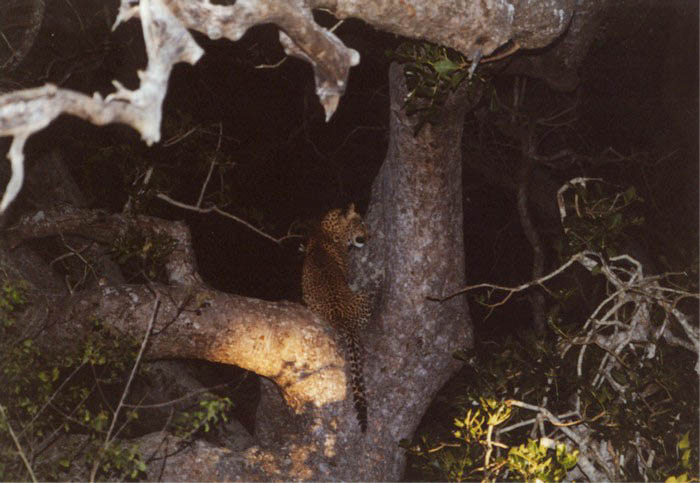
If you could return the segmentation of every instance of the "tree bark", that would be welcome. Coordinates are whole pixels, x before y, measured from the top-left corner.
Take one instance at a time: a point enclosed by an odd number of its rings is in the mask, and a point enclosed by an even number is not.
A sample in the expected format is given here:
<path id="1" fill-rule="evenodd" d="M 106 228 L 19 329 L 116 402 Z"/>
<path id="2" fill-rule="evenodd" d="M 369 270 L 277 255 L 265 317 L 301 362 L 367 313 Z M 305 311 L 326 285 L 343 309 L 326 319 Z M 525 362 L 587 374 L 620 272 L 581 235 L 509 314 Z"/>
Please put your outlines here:
<path id="1" fill-rule="evenodd" d="M 472 327 L 465 299 L 460 298 L 441 303 L 430 301 L 429 297 L 440 297 L 464 282 L 465 271 L 463 238 L 461 137 L 464 115 L 470 105 L 465 85 L 448 100 L 437 125 L 425 125 L 414 138 L 415 120 L 406 115 L 403 106 L 407 91 L 401 66 L 393 64 L 390 70 L 390 142 L 387 156 L 374 184 L 368 219 L 373 235 L 368 256 L 364 263 L 375 273 L 382 273 L 373 281 L 380 286 L 376 326 L 370 331 L 368 345 L 368 389 L 370 422 L 380 427 L 374 440 L 375 447 L 386 448 L 380 475 L 387 479 L 401 478 L 405 458 L 403 451 L 391 450 L 402 438 L 410 438 L 436 392 L 460 366 L 452 353 L 472 345 Z"/>

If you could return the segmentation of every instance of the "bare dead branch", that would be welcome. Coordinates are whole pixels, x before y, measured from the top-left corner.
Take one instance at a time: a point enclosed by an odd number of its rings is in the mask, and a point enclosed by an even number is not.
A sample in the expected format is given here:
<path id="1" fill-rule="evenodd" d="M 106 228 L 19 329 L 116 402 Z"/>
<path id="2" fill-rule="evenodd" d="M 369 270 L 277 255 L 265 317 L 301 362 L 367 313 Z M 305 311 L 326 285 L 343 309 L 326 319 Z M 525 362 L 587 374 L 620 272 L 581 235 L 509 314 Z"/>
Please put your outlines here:
<path id="1" fill-rule="evenodd" d="M 546 408 L 511 399 L 505 402 L 506 404 L 537 412 L 543 416 L 553 424 L 578 446 L 581 451 L 578 460 L 578 465 L 590 481 L 595 481 L 614 480 L 615 476 L 606 463 L 600 454 L 587 438 L 583 438 L 567 427 L 567 424 L 563 422 Z M 594 466 L 590 459 L 589 454 L 597 462 L 604 471 L 605 475 Z"/>
<path id="2" fill-rule="evenodd" d="M 12 169 L 12 175 L 0 204 L 0 214 L 15 198 L 23 182 L 23 145 L 29 136 L 44 128 L 62 113 L 72 114 L 97 125 L 118 122 L 129 125 L 139 131 L 143 140 L 149 145 L 160 140 L 160 131 L 162 103 L 167 91 L 167 85 L 172 67 L 179 62 L 195 63 L 201 56 L 203 52 L 182 25 L 172 14 L 161 0 L 141 0 L 139 10 L 148 58 L 147 68 L 139 73 L 140 87 L 132 92 L 114 80 L 116 91 L 103 99 L 97 92 L 91 97 L 66 89 L 60 89 L 50 84 L 43 87 L 14 92 L 0 96 L 0 136 L 13 136 L 13 142 L 8 154 Z"/>
<path id="3" fill-rule="evenodd" d="M 216 5 L 202 1 L 197 2 L 177 0 L 165 0 L 166 4 L 187 28 L 199 31 L 214 39 L 223 37 L 237 42 L 250 27 L 263 23 L 274 22 L 280 27 L 279 38 L 286 53 L 302 59 L 310 63 L 313 67 L 316 84 L 316 92 L 323 107 L 328 121 L 335 111 L 340 98 L 345 90 L 350 67 L 358 64 L 361 59 L 358 52 L 345 46 L 335 34 L 316 23 L 307 2 L 300 0 L 282 1 L 274 0 L 240 1 L 231 6 Z"/>
<path id="4" fill-rule="evenodd" d="M 261 236 L 277 244 L 281 244 L 285 240 L 293 238 L 299 238 L 302 236 L 289 233 L 284 236 L 277 238 L 274 237 L 261 230 L 245 220 L 221 209 L 215 205 L 204 208 L 197 206 L 184 203 L 173 199 L 163 193 L 158 193 L 156 197 L 166 202 L 183 209 L 204 214 L 213 212 L 225 217 L 233 220 L 241 224 Z"/>
<path id="5" fill-rule="evenodd" d="M 29 474 L 32 481 L 35 482 L 37 481 L 32 468 L 19 441 L 16 436 L 13 430 L 8 417 L 5 411 L 5 407 L 0 404 L 0 417 L 7 428 L 12 440 L 23 463 Z"/>
<path id="6" fill-rule="evenodd" d="M 426 4 L 418 0 L 378 2 L 368 8 L 361 2 L 342 0 L 332 2 L 321 0 L 241 0 L 230 6 L 215 5 L 207 0 L 142 0 L 135 6 L 131 0 L 122 0 L 114 28 L 133 17 L 140 17 L 148 58 L 147 70 L 139 72 L 140 87 L 132 92 L 114 80 L 116 91 L 103 99 L 97 93 L 91 97 L 50 85 L 0 96 L 0 136 L 14 136 L 9 155 L 13 174 L 0 203 L 0 214 L 15 199 L 23 181 L 23 147 L 27 137 L 45 127 L 62 113 L 72 114 L 97 125 L 119 122 L 137 129 L 148 145 L 159 141 L 162 104 L 172 66 L 179 62 L 196 63 L 203 53 L 186 29 L 198 30 L 213 39 L 224 37 L 236 41 L 253 25 L 271 22 L 280 28 L 279 37 L 285 52 L 309 62 L 313 67 L 317 94 L 329 120 L 345 90 L 350 67 L 359 64 L 359 53 L 345 46 L 335 34 L 317 24 L 312 15 L 312 8 L 325 8 L 340 19 L 356 16 L 383 30 L 430 41 L 457 49 L 471 59 L 489 54 L 512 39 L 513 45 L 525 48 L 537 48 L 548 44 L 565 30 L 573 14 L 573 1 L 556 0 L 559 8 L 554 8 L 550 1 L 532 0 L 521 8 L 496 0 L 442 4 L 438 2 Z M 36 0 L 41 7 L 44 0 Z"/>
<path id="7" fill-rule="evenodd" d="M 508 292 L 507 297 L 508 299 L 513 293 L 522 291 L 535 285 L 539 285 L 553 278 L 564 271 L 574 263 L 579 262 L 585 254 L 583 252 L 573 255 L 570 259 L 555 270 L 540 278 L 514 287 L 510 287 L 487 283 L 483 283 L 467 286 L 443 297 L 433 296 L 428 298 L 431 300 L 442 302 L 461 294 L 480 288 L 488 288 Z M 496 305 L 502 305 L 503 301 L 499 301 Z"/>

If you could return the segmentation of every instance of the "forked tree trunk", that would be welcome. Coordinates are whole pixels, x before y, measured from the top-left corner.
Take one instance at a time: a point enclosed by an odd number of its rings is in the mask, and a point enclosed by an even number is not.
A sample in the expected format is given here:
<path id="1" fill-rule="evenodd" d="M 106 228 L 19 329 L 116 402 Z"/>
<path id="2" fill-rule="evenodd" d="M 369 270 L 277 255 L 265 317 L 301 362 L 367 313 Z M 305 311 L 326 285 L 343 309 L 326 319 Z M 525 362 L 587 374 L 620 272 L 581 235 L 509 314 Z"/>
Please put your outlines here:
<path id="1" fill-rule="evenodd" d="M 76 345 L 92 332 L 95 320 L 101 320 L 118 332 L 142 338 L 152 317 L 154 322 L 146 358 L 198 358 L 239 365 L 269 378 L 264 381 L 256 421 L 256 444 L 240 452 L 201 441 L 180 448 L 175 437 L 164 441 L 162 433 L 141 438 L 142 450 L 167 454 L 162 466 L 149 467 L 148 478 L 170 480 L 292 480 L 398 480 L 402 475 L 406 458 L 398 442 L 411 436 L 435 394 L 460 365 L 452 353 L 472 344 L 472 328 L 465 300 L 461 296 L 440 304 L 427 298 L 445 295 L 464 284 L 464 265 L 461 157 L 462 122 L 469 105 L 465 85 L 450 98 L 437 125 L 427 125 L 414 137 L 415 119 L 408 118 L 403 110 L 406 89 L 402 68 L 394 64 L 390 71 L 391 108 L 390 143 L 386 158 L 375 182 L 367 220 L 373 235 L 360 259 L 353 260 L 360 285 L 373 286 L 377 296 L 372 324 L 364 336 L 369 425 L 366 435 L 359 431 L 350 393 L 344 394 L 343 364 L 326 327 L 305 308 L 286 302 L 267 302 L 219 292 L 203 285 L 196 271 L 189 233 L 182 224 L 140 216 L 130 222 L 157 232 L 167 232 L 179 243 L 168 261 L 170 285 L 131 286 L 120 283 L 100 285 L 74 293 L 37 291 L 25 316 L 27 328 L 39 324 L 48 351 Z M 27 221 L 7 233 L 10 248 L 25 239 L 55 235 L 57 231 L 106 242 L 125 229 L 126 221 L 119 215 L 102 215 L 91 210 L 56 210 L 43 216 L 52 222 Z M 0 265 L 16 265 L 18 251 L 6 258 L 5 245 L 0 245 Z M 161 301 L 156 312 L 156 293 Z"/>
<path id="2" fill-rule="evenodd" d="M 460 297 L 441 303 L 428 300 L 429 296 L 441 296 L 463 285 L 465 272 L 464 260 L 461 141 L 464 117 L 469 105 L 466 84 L 453 94 L 442 111 L 439 123 L 425 126 L 414 136 L 415 118 L 408 117 L 403 108 L 407 92 L 402 66 L 393 63 L 390 70 L 390 141 L 385 161 L 374 183 L 370 208 L 367 218 L 372 234 L 368 257 L 360 263 L 379 273 L 379 297 L 375 310 L 377 314 L 366 338 L 369 412 L 371 443 L 357 459 L 368 463 L 358 465 L 358 479 L 396 479 L 401 478 L 406 456 L 397 445 L 402 438 L 411 438 L 425 411 L 438 390 L 461 365 L 452 355 L 455 351 L 472 345 L 472 325 L 465 299 Z"/>
<path id="3" fill-rule="evenodd" d="M 368 249 L 353 260 L 353 268 L 363 288 L 371 287 L 376 294 L 374 316 L 364 337 L 369 428 L 365 435 L 356 428 L 339 427 L 332 441 L 325 442 L 329 449 L 326 461 L 310 456 L 303 458 L 303 466 L 310 471 L 297 475 L 322 480 L 331 479 L 373 481 L 399 480 L 402 476 L 405 464 L 405 451 L 397 445 L 401 439 L 411 438 L 425 411 L 439 389 L 461 365 L 452 353 L 472 345 L 472 325 L 465 298 L 458 297 L 443 303 L 427 300 L 431 296 L 442 296 L 463 285 L 465 272 L 464 262 L 461 139 L 464 115 L 470 105 L 464 85 L 450 98 L 437 125 L 427 125 L 414 137 L 415 119 L 407 117 L 403 107 L 407 92 L 402 67 L 395 64 L 390 68 L 390 142 L 385 161 L 374 183 L 367 220 L 371 233 Z M 303 446 L 310 436 L 301 434 L 274 384 L 264 381 L 256 433 L 264 447 L 283 440 L 295 459 L 293 446 Z M 347 395 L 345 416 L 338 424 L 357 425 L 352 406 L 352 395 Z"/>

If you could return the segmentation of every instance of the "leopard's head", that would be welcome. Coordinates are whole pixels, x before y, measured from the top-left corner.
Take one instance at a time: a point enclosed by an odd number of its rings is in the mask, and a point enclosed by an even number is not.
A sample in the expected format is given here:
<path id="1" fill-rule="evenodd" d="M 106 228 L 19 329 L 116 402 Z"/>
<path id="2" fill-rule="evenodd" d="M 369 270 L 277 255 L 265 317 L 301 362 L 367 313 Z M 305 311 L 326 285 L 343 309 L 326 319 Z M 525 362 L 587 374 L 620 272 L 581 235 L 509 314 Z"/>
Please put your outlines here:
<path id="1" fill-rule="evenodd" d="M 369 232 L 361 217 L 355 210 L 354 202 L 345 211 L 341 209 L 334 209 L 327 213 L 321 224 L 323 232 L 335 242 L 349 248 L 353 246 L 362 248 L 369 238 Z"/>

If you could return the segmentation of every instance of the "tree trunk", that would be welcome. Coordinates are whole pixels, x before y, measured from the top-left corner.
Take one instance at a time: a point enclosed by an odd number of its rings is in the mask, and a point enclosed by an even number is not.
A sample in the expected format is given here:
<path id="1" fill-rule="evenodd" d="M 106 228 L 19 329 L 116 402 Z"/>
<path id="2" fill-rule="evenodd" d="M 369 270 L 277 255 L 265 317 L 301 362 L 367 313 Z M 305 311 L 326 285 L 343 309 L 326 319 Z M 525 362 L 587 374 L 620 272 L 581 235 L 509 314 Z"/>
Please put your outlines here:
<path id="1" fill-rule="evenodd" d="M 367 220 L 371 234 L 368 249 L 353 260 L 359 285 L 376 293 L 374 316 L 364 337 L 369 426 L 366 435 L 360 433 L 354 413 L 351 392 L 347 393 L 341 426 L 325 440 L 326 453 L 313 468 L 314 458 L 305 454 L 304 473 L 292 467 L 290 473 L 270 477 L 357 480 L 397 480 L 403 477 L 405 454 L 398 441 L 411 437 L 436 393 L 461 365 L 453 356 L 454 351 L 472 346 L 472 325 L 465 298 L 456 298 L 442 303 L 431 301 L 428 297 L 440 297 L 463 285 L 465 276 L 463 235 L 461 138 L 464 115 L 470 105 L 465 84 L 450 98 L 437 125 L 427 125 L 414 137 L 415 120 L 406 116 L 403 106 L 407 92 L 402 67 L 394 63 L 390 70 L 390 143 L 386 158 L 374 184 Z M 266 382 L 263 387 L 256 431 L 263 446 L 274 446 L 275 441 L 285 440 L 291 459 L 296 459 L 299 452 L 290 441 L 300 446 L 309 442 L 308 438 L 293 432 L 292 415 L 284 408 L 279 390 Z"/>
<path id="2" fill-rule="evenodd" d="M 399 479 L 402 475 L 406 454 L 396 446 L 402 438 L 411 438 L 425 411 L 438 390 L 461 365 L 453 356 L 454 351 L 472 345 L 472 326 L 465 298 L 457 298 L 441 303 L 428 300 L 430 296 L 439 297 L 464 284 L 464 266 L 461 139 L 464 115 L 470 105 L 464 85 L 449 100 L 437 125 L 425 125 L 417 136 L 413 136 L 416 120 L 408 117 L 403 109 L 407 91 L 401 65 L 393 64 L 390 70 L 390 141 L 386 159 L 374 183 L 368 221 L 373 235 L 366 264 L 373 269 L 380 266 L 379 294 L 374 324 L 367 338 L 367 371 L 370 426 L 377 427 L 371 434 L 373 459 L 378 455 L 378 468 L 365 475 L 358 473 L 360 479 Z"/>

